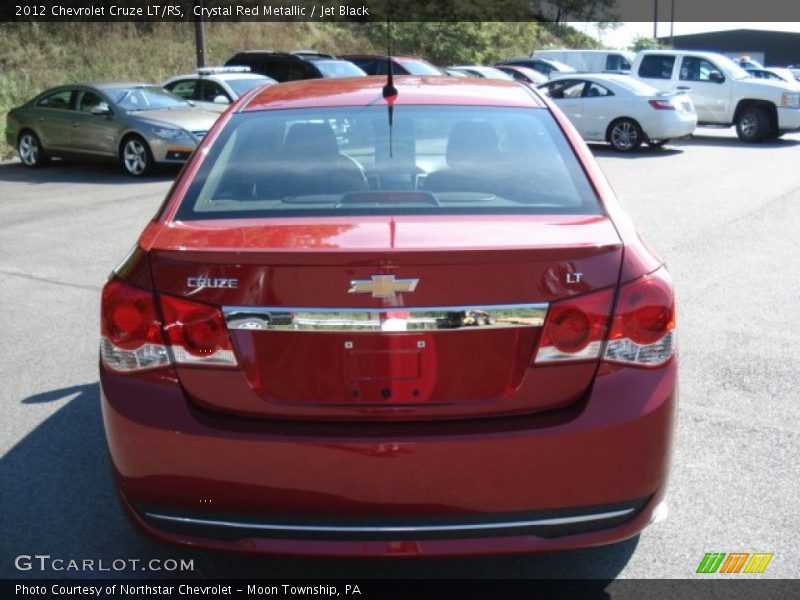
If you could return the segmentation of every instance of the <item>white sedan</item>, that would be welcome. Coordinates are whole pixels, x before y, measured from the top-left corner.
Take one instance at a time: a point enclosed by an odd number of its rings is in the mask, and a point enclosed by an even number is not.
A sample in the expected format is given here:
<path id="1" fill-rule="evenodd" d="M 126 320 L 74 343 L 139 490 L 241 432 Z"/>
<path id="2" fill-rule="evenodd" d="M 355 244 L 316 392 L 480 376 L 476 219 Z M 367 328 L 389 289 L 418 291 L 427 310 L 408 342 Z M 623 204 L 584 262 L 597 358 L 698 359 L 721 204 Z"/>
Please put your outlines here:
<path id="1" fill-rule="evenodd" d="M 197 68 L 196 73 L 173 77 L 161 84 L 163 88 L 205 110 L 216 112 L 224 112 L 232 102 L 255 87 L 278 83 L 275 79 L 263 75 L 250 72 L 250 67 L 228 67 L 207 67 Z"/>
<path id="2" fill-rule="evenodd" d="M 626 75 L 601 74 L 560 76 L 538 86 L 567 116 L 586 141 L 609 142 L 615 150 L 626 152 L 637 149 L 644 142 L 655 147 L 663 146 L 668 140 L 690 135 L 697 126 L 697 115 L 691 100 L 686 94 L 666 94 Z"/>

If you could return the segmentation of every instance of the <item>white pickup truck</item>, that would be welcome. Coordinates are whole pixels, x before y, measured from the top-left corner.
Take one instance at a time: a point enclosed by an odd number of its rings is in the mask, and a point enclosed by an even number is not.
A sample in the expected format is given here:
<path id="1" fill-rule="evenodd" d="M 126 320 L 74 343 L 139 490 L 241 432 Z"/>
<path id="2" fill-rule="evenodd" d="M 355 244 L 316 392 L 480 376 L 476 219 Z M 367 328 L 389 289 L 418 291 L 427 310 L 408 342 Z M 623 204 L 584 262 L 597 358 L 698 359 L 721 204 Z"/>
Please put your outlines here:
<path id="1" fill-rule="evenodd" d="M 697 113 L 699 125 L 736 126 L 737 135 L 742 141 L 752 143 L 776 138 L 786 132 L 800 129 L 800 94 L 796 88 L 782 82 L 751 78 L 745 71 L 728 58 L 717 53 L 670 50 L 647 50 L 638 53 L 632 66 L 630 75 L 663 91 L 684 91 L 691 97 Z"/>

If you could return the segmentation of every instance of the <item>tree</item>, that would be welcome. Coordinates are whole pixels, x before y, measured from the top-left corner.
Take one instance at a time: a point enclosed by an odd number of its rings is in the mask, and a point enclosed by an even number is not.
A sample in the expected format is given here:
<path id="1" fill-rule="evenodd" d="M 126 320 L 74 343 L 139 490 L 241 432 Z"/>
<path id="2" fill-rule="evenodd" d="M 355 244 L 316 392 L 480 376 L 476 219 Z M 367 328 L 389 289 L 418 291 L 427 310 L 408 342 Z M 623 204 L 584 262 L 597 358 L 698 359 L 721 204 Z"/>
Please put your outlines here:
<path id="1" fill-rule="evenodd" d="M 648 37 L 642 36 L 638 36 L 630 47 L 631 51 L 637 52 L 643 50 L 657 49 L 661 49 L 664 47 L 662 43 L 655 39 Z"/>
<path id="2" fill-rule="evenodd" d="M 544 14 L 550 16 L 552 21 L 561 24 L 565 23 L 569 20 L 580 21 L 613 21 L 616 17 L 610 10 L 616 6 L 616 0 L 544 0 L 541 9 Z"/>

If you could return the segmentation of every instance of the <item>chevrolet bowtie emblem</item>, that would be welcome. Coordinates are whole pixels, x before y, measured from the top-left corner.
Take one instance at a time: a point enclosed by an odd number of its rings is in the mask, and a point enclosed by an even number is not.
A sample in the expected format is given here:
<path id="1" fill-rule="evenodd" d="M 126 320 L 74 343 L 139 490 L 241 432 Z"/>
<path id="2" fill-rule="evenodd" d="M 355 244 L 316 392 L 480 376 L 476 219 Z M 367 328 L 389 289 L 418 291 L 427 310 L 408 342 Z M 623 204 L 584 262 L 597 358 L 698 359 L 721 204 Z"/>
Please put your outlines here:
<path id="1" fill-rule="evenodd" d="M 352 294 L 359 293 L 370 293 L 375 298 L 390 298 L 394 296 L 398 293 L 407 292 L 413 292 L 418 284 L 419 279 L 395 279 L 395 275 L 372 275 L 370 280 L 351 280 L 348 292 Z"/>

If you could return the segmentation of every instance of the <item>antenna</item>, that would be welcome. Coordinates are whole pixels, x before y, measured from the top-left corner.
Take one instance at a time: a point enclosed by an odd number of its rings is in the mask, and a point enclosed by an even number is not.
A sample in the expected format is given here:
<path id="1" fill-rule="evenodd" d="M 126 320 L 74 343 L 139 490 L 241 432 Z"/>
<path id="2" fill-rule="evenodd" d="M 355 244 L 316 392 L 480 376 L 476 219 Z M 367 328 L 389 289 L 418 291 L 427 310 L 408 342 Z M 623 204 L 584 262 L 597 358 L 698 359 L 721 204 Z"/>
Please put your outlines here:
<path id="1" fill-rule="evenodd" d="M 389 3 L 387 9 L 387 81 L 382 90 L 382 97 L 386 100 L 387 104 L 389 131 L 389 156 L 393 158 L 393 127 L 394 103 L 398 94 L 398 89 L 394 86 L 393 75 L 392 53 L 391 42 L 391 3 Z"/>
<path id="2" fill-rule="evenodd" d="M 394 85 L 393 76 L 392 52 L 391 41 L 391 5 L 389 3 L 387 13 L 387 65 L 387 81 L 382 91 L 383 98 L 389 98 L 397 95 L 398 91 Z"/>

